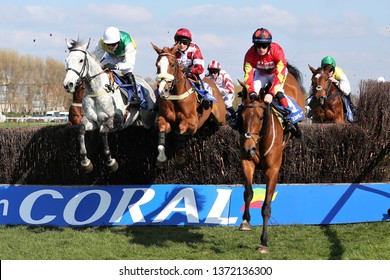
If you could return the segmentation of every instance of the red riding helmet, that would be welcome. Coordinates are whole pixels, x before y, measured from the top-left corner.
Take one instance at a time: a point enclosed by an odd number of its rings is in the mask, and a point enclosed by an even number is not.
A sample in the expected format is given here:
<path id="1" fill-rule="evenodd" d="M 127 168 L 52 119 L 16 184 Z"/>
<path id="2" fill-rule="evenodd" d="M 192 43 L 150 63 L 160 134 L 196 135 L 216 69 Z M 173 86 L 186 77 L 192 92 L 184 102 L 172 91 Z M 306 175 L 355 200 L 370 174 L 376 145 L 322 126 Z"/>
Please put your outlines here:
<path id="1" fill-rule="evenodd" d="M 188 29 L 184 28 L 180 28 L 176 33 L 174 37 L 174 40 L 177 41 L 184 38 L 189 40 L 192 41 L 192 35 L 190 31 Z"/>
<path id="2" fill-rule="evenodd" d="M 272 41 L 272 35 L 268 30 L 263 28 L 258 28 L 254 33 L 252 37 L 252 41 L 254 44 L 259 43 L 263 43 L 270 44 Z"/>
<path id="3" fill-rule="evenodd" d="M 210 69 L 214 69 L 220 71 L 221 69 L 221 64 L 216 60 L 212 60 L 208 65 L 207 69 L 210 70 Z"/>

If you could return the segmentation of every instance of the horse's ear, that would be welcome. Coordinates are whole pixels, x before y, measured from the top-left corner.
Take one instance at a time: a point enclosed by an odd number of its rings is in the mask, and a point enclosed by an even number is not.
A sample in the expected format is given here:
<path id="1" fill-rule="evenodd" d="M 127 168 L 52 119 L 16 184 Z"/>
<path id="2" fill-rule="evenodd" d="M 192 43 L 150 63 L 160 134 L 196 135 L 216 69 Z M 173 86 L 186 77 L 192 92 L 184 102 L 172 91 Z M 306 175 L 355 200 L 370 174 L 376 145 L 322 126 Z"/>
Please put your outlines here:
<path id="1" fill-rule="evenodd" d="M 309 64 L 308 63 L 309 68 L 313 74 L 316 72 L 316 69 L 314 68 Z"/>
<path id="2" fill-rule="evenodd" d="M 171 52 L 171 53 L 175 53 L 178 49 L 179 48 L 179 44 L 176 44 L 172 47 Z"/>
<path id="3" fill-rule="evenodd" d="M 155 45 L 151 42 L 151 44 L 154 49 L 158 54 L 162 53 L 162 49 L 161 49 Z"/>
<path id="4" fill-rule="evenodd" d="M 67 48 L 70 50 L 73 46 L 74 45 L 65 38 L 66 44 L 67 44 Z"/>
<path id="5" fill-rule="evenodd" d="M 89 38 L 86 48 L 87 50 L 90 44 L 91 38 Z"/>
<path id="6" fill-rule="evenodd" d="M 239 80 L 237 80 L 242 87 L 245 87 L 245 83 Z"/>

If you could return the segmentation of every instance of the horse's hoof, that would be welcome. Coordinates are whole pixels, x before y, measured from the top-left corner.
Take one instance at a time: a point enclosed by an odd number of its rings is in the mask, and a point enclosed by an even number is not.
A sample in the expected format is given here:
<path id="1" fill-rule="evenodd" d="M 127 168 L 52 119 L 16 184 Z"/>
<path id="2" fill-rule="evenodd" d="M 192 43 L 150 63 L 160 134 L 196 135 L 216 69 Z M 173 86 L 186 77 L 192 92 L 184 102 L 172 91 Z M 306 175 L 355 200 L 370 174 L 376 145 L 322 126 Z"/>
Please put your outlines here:
<path id="1" fill-rule="evenodd" d="M 266 246 L 261 245 L 259 246 L 258 247 L 256 251 L 263 254 L 269 253 L 269 248 Z"/>
<path id="2" fill-rule="evenodd" d="M 156 163 L 156 168 L 157 166 L 160 170 L 164 170 L 167 169 L 167 161 L 161 162 L 157 160 Z"/>
<path id="3" fill-rule="evenodd" d="M 185 168 L 186 164 L 185 154 L 184 149 L 181 149 L 177 151 L 175 158 L 175 168 L 179 170 L 181 170 Z"/>
<path id="4" fill-rule="evenodd" d="M 93 166 L 92 162 L 88 162 L 90 163 L 87 165 L 82 165 L 83 170 L 85 173 L 89 173 L 92 172 L 93 168 Z"/>
<path id="5" fill-rule="evenodd" d="M 117 161 L 113 159 L 110 164 L 109 162 L 107 165 L 107 166 L 109 170 L 110 173 L 115 173 L 113 172 L 117 171 L 118 167 L 118 165 Z"/>
<path id="6" fill-rule="evenodd" d="M 241 223 L 241 224 L 239 228 L 240 231 L 251 231 L 252 229 L 250 223 L 245 220 Z"/>

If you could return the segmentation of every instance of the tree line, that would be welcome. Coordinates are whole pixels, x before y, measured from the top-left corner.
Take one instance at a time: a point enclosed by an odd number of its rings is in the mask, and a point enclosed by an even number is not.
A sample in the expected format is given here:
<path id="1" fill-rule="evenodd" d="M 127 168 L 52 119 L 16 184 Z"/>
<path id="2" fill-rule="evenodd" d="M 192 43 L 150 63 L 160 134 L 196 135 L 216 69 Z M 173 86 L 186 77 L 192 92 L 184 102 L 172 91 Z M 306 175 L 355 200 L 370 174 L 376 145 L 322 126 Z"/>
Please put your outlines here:
<path id="1" fill-rule="evenodd" d="M 63 87 L 63 82 L 65 75 L 65 67 L 64 63 L 50 57 L 46 58 L 34 57 L 30 55 L 20 55 L 17 51 L 8 49 L 0 49 L 0 111 L 5 113 L 42 114 L 50 110 L 67 111 L 72 101 L 72 95 L 66 92 Z"/>

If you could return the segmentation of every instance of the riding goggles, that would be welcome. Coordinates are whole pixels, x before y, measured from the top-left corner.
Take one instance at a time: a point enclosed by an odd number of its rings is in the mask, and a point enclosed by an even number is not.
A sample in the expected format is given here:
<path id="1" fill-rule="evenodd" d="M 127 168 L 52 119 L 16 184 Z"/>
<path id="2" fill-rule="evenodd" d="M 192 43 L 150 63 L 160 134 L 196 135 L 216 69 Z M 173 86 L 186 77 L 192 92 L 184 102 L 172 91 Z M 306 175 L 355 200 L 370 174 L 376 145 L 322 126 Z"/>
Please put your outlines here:
<path id="1" fill-rule="evenodd" d="M 187 46 L 188 44 L 189 46 L 190 42 L 189 40 L 178 40 L 174 43 L 176 44 L 180 44 L 180 43 Z"/>
<path id="2" fill-rule="evenodd" d="M 259 48 L 264 49 L 268 48 L 270 45 L 271 44 L 263 43 L 256 43 L 255 46 L 255 48 Z"/>

